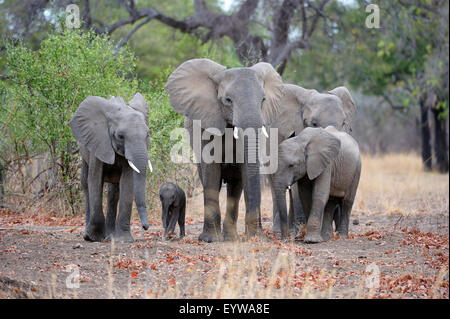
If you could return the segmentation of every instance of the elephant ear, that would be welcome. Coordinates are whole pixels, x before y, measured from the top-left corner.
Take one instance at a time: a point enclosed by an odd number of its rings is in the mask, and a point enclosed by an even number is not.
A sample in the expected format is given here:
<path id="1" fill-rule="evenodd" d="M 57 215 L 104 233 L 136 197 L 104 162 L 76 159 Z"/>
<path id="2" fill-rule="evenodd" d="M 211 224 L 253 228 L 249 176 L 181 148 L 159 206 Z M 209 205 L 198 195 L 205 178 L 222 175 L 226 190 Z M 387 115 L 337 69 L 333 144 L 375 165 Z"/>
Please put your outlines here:
<path id="1" fill-rule="evenodd" d="M 313 180 L 319 176 L 331 163 L 336 158 L 339 153 L 341 144 L 339 139 L 321 128 L 307 128 L 300 134 L 304 134 L 308 136 L 309 140 L 306 145 L 305 154 L 306 168 L 309 179 Z"/>
<path id="2" fill-rule="evenodd" d="M 114 164 L 115 158 L 115 153 L 112 146 L 109 134 L 108 121 L 107 117 L 105 115 L 108 111 L 111 112 L 113 106 L 111 102 L 103 98 L 95 96 L 89 96 L 82 102 L 74 114 L 70 122 L 70 126 L 73 134 L 76 139 L 80 144 L 88 149 L 90 153 L 103 162 L 109 164 Z"/>
<path id="3" fill-rule="evenodd" d="M 218 98 L 216 85 L 212 79 L 218 73 L 225 70 L 225 67 L 208 59 L 192 59 L 183 63 L 171 73 L 165 87 L 167 92 L 170 96 L 170 104 L 177 113 L 184 115 L 193 120 L 201 120 L 201 127 L 205 129 L 210 128 L 218 128 L 223 134 L 226 124 L 224 119 L 223 119 Z"/>
<path id="4" fill-rule="evenodd" d="M 295 85 L 288 84 L 284 84 L 284 94 L 281 100 L 279 109 L 278 114 L 274 122 L 270 123 L 272 127 L 278 128 L 278 135 L 280 143 L 294 134 L 294 136 L 299 133 L 303 130 L 303 126 L 302 122 L 301 115 L 300 105 L 295 95 L 295 93 L 291 87 L 295 87 Z"/>
<path id="5" fill-rule="evenodd" d="M 144 114 L 146 123 L 148 123 L 149 113 L 149 108 L 144 98 L 140 93 L 136 93 L 133 97 L 129 102 L 129 106 L 134 109 Z"/>
<path id="6" fill-rule="evenodd" d="M 124 99 L 121 97 L 117 97 L 113 96 L 108 100 L 114 103 L 120 104 L 122 105 L 126 105 Z"/>
<path id="7" fill-rule="evenodd" d="M 345 115 L 345 119 L 343 127 L 345 132 L 350 132 L 351 130 L 351 125 L 354 117 L 356 113 L 357 109 L 356 105 L 349 91 L 346 87 L 342 86 L 329 91 L 329 93 L 337 96 L 341 99 Z"/>
<path id="8" fill-rule="evenodd" d="M 263 86 L 265 93 L 265 100 L 262 106 L 262 111 L 264 119 L 267 125 L 269 125 L 274 122 L 278 114 L 281 100 L 284 94 L 284 90 L 283 83 L 281 77 L 278 73 L 273 67 L 270 63 L 260 62 L 249 68 L 256 72 L 258 76 L 263 82 Z"/>
<path id="9" fill-rule="evenodd" d="M 317 93 L 319 92 L 313 89 L 306 89 L 302 87 L 295 85 L 291 84 L 287 84 L 286 87 L 288 91 L 289 91 L 291 95 L 295 96 L 297 102 L 300 109 L 300 112 L 302 115 L 305 108 L 309 103 L 310 98 L 315 94 L 319 94 Z"/>

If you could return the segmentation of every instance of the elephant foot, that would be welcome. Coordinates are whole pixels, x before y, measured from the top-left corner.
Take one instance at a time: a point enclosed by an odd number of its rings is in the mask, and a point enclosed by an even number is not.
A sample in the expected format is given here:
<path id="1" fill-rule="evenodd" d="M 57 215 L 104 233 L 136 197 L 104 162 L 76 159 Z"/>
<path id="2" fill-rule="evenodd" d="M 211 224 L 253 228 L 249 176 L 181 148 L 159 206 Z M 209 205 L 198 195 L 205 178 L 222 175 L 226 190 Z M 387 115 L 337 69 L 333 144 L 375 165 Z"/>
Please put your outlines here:
<path id="1" fill-rule="evenodd" d="M 323 240 L 320 233 L 313 233 L 311 234 L 307 234 L 304 239 L 304 242 L 307 243 L 319 243 L 323 241 Z"/>
<path id="2" fill-rule="evenodd" d="M 344 239 L 350 238 L 349 237 L 348 232 L 344 233 L 340 233 L 339 231 L 339 238 Z"/>
<path id="3" fill-rule="evenodd" d="M 239 238 L 238 234 L 236 230 L 224 230 L 223 233 L 223 240 L 226 241 L 238 241 L 239 239 Z"/>
<path id="4" fill-rule="evenodd" d="M 223 239 L 221 235 L 214 231 L 205 231 L 205 230 L 199 235 L 198 240 L 201 241 L 202 241 L 210 243 L 215 242 L 222 241 Z"/>
<path id="5" fill-rule="evenodd" d="M 176 232 L 169 232 L 165 234 L 164 237 L 165 240 L 170 240 L 174 238 L 176 234 L 174 233 Z"/>
<path id="6" fill-rule="evenodd" d="M 277 233 L 281 233 L 281 230 L 280 223 L 275 222 L 272 227 L 272 232 Z"/>
<path id="7" fill-rule="evenodd" d="M 108 229 L 107 227 L 106 231 L 106 235 L 105 240 L 110 240 L 114 233 L 115 233 L 115 229 Z"/>
<path id="8" fill-rule="evenodd" d="M 132 236 L 130 232 L 119 232 L 121 233 L 115 232 L 116 233 L 112 236 L 113 238 L 116 242 L 125 243 L 132 243 L 134 242 L 134 238 Z"/>
<path id="9" fill-rule="evenodd" d="M 333 233 L 331 232 L 322 232 L 321 236 L 323 240 L 323 241 L 327 241 L 333 238 Z"/>
<path id="10" fill-rule="evenodd" d="M 83 236 L 84 240 L 92 242 L 100 242 L 104 240 L 106 236 L 105 232 L 105 228 L 104 225 L 100 226 L 88 225 Z"/>

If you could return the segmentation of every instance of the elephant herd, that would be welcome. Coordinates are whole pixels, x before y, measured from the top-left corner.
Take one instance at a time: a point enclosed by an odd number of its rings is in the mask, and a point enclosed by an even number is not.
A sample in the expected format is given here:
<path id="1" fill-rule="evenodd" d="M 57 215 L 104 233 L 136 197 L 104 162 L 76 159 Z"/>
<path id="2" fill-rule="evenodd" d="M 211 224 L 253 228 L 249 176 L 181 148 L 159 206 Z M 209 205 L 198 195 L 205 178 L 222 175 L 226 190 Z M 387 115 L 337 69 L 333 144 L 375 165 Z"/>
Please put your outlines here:
<path id="1" fill-rule="evenodd" d="M 282 239 L 287 239 L 290 233 L 285 192 L 290 189 L 291 200 L 289 220 L 293 220 L 302 213 L 306 224 L 305 243 L 315 243 L 328 240 L 333 236 L 333 223 L 342 238 L 348 235 L 349 219 L 361 171 L 361 160 L 357 143 L 349 134 L 356 106 L 348 90 L 342 87 L 323 93 L 283 83 L 281 77 L 270 64 L 261 62 L 249 67 L 229 69 L 209 59 L 192 59 L 183 63 L 170 74 L 166 84 L 166 90 L 170 97 L 170 103 L 174 111 L 185 116 L 184 126 L 190 139 L 190 144 L 198 161 L 197 168 L 203 189 L 204 207 L 203 231 L 197 239 L 208 242 L 239 239 L 237 229 L 238 205 L 243 191 L 246 206 L 245 223 L 245 238 L 262 233 L 261 212 L 261 177 L 264 164 L 260 159 L 259 149 L 275 137 L 278 149 L 277 162 L 277 169 L 268 175 L 272 193 L 274 229 L 279 227 Z M 81 103 L 69 124 L 80 147 L 82 162 L 81 181 L 86 200 L 86 225 L 84 239 L 90 241 L 100 241 L 110 238 L 125 242 L 133 241 L 130 229 L 131 208 L 134 199 L 144 229 L 149 228 L 145 199 L 147 165 L 152 170 L 148 153 L 149 141 L 148 117 L 149 109 L 142 95 L 138 93 L 127 103 L 120 97 L 105 98 L 89 96 Z M 229 145 L 227 130 L 233 131 L 232 145 L 223 149 L 220 160 L 206 161 L 202 156 L 213 140 L 219 139 L 222 145 Z M 164 227 L 173 231 L 177 219 L 184 236 L 184 204 L 178 204 L 176 216 L 168 222 L 169 207 L 167 203 L 163 213 Z M 184 192 L 176 185 L 167 182 L 160 190 L 160 197 L 164 207 L 163 195 L 170 192 L 184 198 Z M 219 195 L 222 184 L 226 184 L 227 195 L 225 216 L 222 223 L 219 202 Z M 102 208 L 103 182 L 108 182 L 106 220 Z M 194 141 L 196 129 L 210 137 Z M 253 139 L 243 133 L 249 130 L 258 132 Z"/>

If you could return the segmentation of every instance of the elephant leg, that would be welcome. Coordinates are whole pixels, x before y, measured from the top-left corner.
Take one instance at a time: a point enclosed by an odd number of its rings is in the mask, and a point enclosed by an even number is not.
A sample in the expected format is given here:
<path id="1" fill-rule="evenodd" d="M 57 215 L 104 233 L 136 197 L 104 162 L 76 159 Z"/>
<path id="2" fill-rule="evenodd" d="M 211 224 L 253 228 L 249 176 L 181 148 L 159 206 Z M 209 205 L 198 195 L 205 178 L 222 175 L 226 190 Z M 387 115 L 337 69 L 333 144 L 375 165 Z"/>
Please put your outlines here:
<path id="1" fill-rule="evenodd" d="M 88 179 L 88 172 L 89 168 L 87 162 L 83 160 L 82 162 L 81 175 L 81 184 L 85 198 L 85 233 L 87 232 L 88 224 L 89 226 L 90 214 L 89 196 Z"/>
<path id="2" fill-rule="evenodd" d="M 96 242 L 104 240 L 106 234 L 105 229 L 105 219 L 102 206 L 103 182 L 103 163 L 94 156 L 91 156 L 89 161 L 88 180 L 89 204 L 91 211 L 90 210 L 89 222 L 84 236 L 84 240 Z"/>
<path id="3" fill-rule="evenodd" d="M 204 190 L 204 219 L 203 230 L 198 239 L 201 241 L 211 242 L 221 241 L 221 219 L 219 203 L 219 194 L 221 186 L 221 168 L 220 164 L 202 164 L 202 174 Z"/>
<path id="4" fill-rule="evenodd" d="M 180 238 L 183 238 L 185 235 L 185 205 L 182 205 L 180 209 L 180 215 L 179 213 L 178 223 L 180 230 Z"/>
<path id="5" fill-rule="evenodd" d="M 242 182 L 240 180 L 234 183 L 227 183 L 227 196 L 226 213 L 223 224 L 223 236 L 224 240 L 231 241 L 238 240 L 237 225 L 238 212 L 239 202 L 243 187 Z"/>
<path id="6" fill-rule="evenodd" d="M 110 183 L 108 184 L 107 197 L 107 202 L 106 225 L 106 233 L 107 237 L 111 236 L 114 233 L 115 229 L 116 218 L 117 212 L 117 208 L 119 199 L 119 195 L 120 189 L 119 184 L 114 184 Z"/>
<path id="7" fill-rule="evenodd" d="M 336 232 L 338 229 L 342 212 L 342 199 L 340 199 L 333 213 L 333 219 L 335 226 Z"/>
<path id="8" fill-rule="evenodd" d="M 308 243 L 317 243 L 323 240 L 321 235 L 322 229 L 323 217 L 325 206 L 328 201 L 329 197 L 331 176 L 331 169 L 329 166 L 325 171 L 314 180 L 314 183 L 312 195 L 312 202 L 310 214 L 307 223 L 306 237 L 305 237 L 304 241 Z"/>
<path id="9" fill-rule="evenodd" d="M 342 203 L 341 213 L 340 214 L 339 223 L 337 227 L 337 231 L 339 232 L 339 236 L 343 238 L 347 238 L 348 236 L 349 224 L 350 216 L 353 204 L 353 201 L 349 201 L 344 199 Z"/>
<path id="10" fill-rule="evenodd" d="M 311 181 L 305 178 L 298 182 L 297 181 L 298 191 L 298 195 L 300 199 L 300 202 L 302 206 L 305 219 L 305 225 L 307 221 L 311 210 L 312 196 L 312 189 L 313 185 Z"/>
<path id="11" fill-rule="evenodd" d="M 273 178 L 271 175 L 269 178 L 269 183 L 271 191 L 272 196 L 273 208 L 273 222 L 272 231 L 276 233 L 282 232 L 281 231 L 279 213 L 278 207 L 276 201 L 276 196 L 274 190 L 273 182 Z"/>
<path id="12" fill-rule="evenodd" d="M 323 218 L 321 235 L 323 240 L 326 241 L 330 240 L 333 236 L 333 230 L 332 226 L 336 207 L 340 204 L 338 202 L 335 198 L 330 198 L 325 206 Z"/>
<path id="13" fill-rule="evenodd" d="M 115 231 L 113 236 L 115 240 L 123 242 L 133 242 L 134 240 L 131 234 L 130 223 L 132 209 L 133 197 L 133 172 L 131 167 L 122 167 L 122 173 L 120 178 L 119 191 L 119 213 L 116 219 Z"/>
<path id="14" fill-rule="evenodd" d="M 180 213 L 179 207 L 173 207 L 171 217 L 168 223 L 168 225 L 165 236 L 167 240 L 169 237 L 170 239 L 171 233 L 172 235 L 175 231 L 175 228 L 176 224 L 179 219 Z"/>
<path id="15" fill-rule="evenodd" d="M 347 238 L 348 236 L 349 225 L 351 212 L 360 178 L 360 173 L 361 167 L 359 167 L 357 172 L 354 176 L 352 183 L 351 188 L 348 194 L 344 197 L 342 201 L 341 212 L 339 220 L 339 223 L 337 227 L 337 231 L 338 231 L 341 238 Z"/>

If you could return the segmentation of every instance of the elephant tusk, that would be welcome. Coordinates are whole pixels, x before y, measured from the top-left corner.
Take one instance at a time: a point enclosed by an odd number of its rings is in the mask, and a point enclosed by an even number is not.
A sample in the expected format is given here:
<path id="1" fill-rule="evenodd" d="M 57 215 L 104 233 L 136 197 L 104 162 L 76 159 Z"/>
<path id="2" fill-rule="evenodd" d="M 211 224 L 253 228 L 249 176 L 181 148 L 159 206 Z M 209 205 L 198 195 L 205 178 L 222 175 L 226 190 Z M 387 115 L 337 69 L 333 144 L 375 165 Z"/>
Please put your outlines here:
<path id="1" fill-rule="evenodd" d="M 262 128 L 261 128 L 263 133 L 266 138 L 269 138 L 267 131 L 265 127 L 266 126 L 262 126 Z"/>
<path id="2" fill-rule="evenodd" d="M 140 173 L 140 172 L 136 166 L 129 160 L 128 161 L 128 162 L 131 168 L 138 173 Z"/>
<path id="3" fill-rule="evenodd" d="M 238 139 L 238 128 L 236 127 L 234 127 L 234 138 L 237 139 Z"/>
<path id="4" fill-rule="evenodd" d="M 148 165 L 151 173 L 152 171 L 153 173 L 153 168 L 150 160 L 148 160 Z"/>

